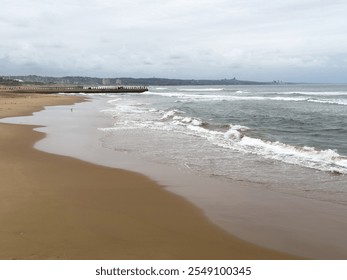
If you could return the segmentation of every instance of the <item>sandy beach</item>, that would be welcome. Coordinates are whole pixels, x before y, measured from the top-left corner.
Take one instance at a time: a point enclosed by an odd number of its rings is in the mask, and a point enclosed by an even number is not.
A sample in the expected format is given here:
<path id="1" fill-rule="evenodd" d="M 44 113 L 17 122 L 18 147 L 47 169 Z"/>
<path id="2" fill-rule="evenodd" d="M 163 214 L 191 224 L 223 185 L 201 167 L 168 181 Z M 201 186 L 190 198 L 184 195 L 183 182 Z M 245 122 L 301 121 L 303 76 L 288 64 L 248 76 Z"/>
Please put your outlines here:
<path id="1" fill-rule="evenodd" d="M 159 185 L 142 175 L 122 170 L 98 166 L 71 158 L 49 154 L 34 149 L 32 144 L 44 137 L 43 133 L 33 131 L 33 126 L 5 124 L 0 123 L 0 201 L 0 259 L 287 259 L 292 257 L 245 242 L 227 233 L 211 223 L 198 208 L 193 206 L 182 198 L 166 191 Z M 0 97 L 0 118 L 11 116 L 29 115 L 33 112 L 41 110 L 44 106 L 70 104 L 83 101 L 83 98 L 51 95 L 17 95 L 2 93 Z"/>

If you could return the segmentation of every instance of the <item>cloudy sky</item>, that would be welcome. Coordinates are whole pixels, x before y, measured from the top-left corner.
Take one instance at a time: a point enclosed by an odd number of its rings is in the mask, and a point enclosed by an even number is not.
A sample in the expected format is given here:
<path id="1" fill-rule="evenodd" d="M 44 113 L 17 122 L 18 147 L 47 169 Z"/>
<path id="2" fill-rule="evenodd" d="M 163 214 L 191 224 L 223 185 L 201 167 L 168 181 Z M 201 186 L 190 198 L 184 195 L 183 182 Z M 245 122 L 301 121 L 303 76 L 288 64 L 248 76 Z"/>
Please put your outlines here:
<path id="1" fill-rule="evenodd" d="M 313 82 L 347 82 L 347 0 L 58 0 L 0 0 L 0 75 L 20 75 L 33 74 L 50 76 L 81 75 L 100 77 L 154 77 L 212 79 L 235 78 L 247 80 L 270 81 L 275 80 Z"/>

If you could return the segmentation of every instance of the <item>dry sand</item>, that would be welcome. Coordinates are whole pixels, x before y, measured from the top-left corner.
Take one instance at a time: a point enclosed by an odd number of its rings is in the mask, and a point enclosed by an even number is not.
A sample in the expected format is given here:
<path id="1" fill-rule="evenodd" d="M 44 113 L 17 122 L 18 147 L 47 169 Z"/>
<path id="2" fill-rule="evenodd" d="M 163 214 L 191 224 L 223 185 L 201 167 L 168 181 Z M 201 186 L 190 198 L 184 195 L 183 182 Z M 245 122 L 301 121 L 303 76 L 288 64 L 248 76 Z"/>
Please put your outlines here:
<path id="1" fill-rule="evenodd" d="M 0 259 L 287 259 L 292 257 L 250 244 L 228 234 L 211 223 L 200 210 L 194 207 L 182 198 L 168 192 L 151 180 L 141 175 L 131 172 L 98 166 L 71 158 L 49 154 L 33 149 L 33 144 L 45 134 L 33 131 L 33 126 L 13 125 L 0 123 Z M 8 116 L 28 115 L 47 105 L 70 104 L 83 100 L 75 97 L 48 95 L 19 95 L 0 93 L 0 118 Z"/>

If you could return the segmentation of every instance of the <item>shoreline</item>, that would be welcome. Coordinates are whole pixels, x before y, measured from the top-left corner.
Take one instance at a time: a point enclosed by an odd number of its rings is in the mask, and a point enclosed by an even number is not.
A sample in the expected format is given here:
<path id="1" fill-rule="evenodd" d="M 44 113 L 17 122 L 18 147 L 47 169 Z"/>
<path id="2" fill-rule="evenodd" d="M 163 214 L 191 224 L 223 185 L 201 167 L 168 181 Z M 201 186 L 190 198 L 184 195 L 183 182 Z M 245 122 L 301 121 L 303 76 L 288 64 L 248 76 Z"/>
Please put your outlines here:
<path id="1" fill-rule="evenodd" d="M 100 166 L 72 158 L 46 153 L 33 148 L 34 143 L 43 138 L 44 134 L 32 130 L 36 126 L 6 124 L 0 123 L 1 178 L 0 197 L 1 202 L 0 221 L 0 259 L 293 259 L 293 257 L 251 244 L 229 234 L 211 223 L 200 210 L 182 198 L 165 190 L 166 189 L 145 176 L 128 171 Z M 0 117 L 19 116 L 29 115 L 49 105 L 68 105 L 84 100 L 81 98 L 63 96 L 27 95 L 23 96 L 1 95 L 0 100 Z"/>
<path id="2" fill-rule="evenodd" d="M 23 123 L 38 126 L 35 131 L 43 132 L 46 136 L 41 140 L 35 143 L 35 148 L 46 153 L 70 157 L 101 166 L 131 171 L 137 174 L 142 174 L 154 181 L 166 190 L 177 195 L 197 207 L 212 223 L 225 230 L 230 234 L 248 242 L 266 248 L 310 259 L 347 259 L 347 242 L 345 235 L 347 228 L 347 217 L 346 206 L 284 193 L 265 188 L 255 181 L 224 180 L 220 178 L 204 176 L 197 176 L 186 170 L 181 170 L 176 167 L 149 161 L 138 156 L 135 151 L 130 153 L 125 150 L 110 149 L 104 142 L 106 135 L 97 128 L 108 127 L 113 121 L 103 113 L 105 106 L 110 101 L 108 97 L 93 97 L 84 102 L 69 106 L 54 106 L 28 117 L 19 117 L 3 120 L 9 123 Z M 124 135 L 127 141 L 134 143 L 143 143 L 138 137 L 134 137 L 129 133 Z M 121 139 L 116 138 L 114 143 Z"/>

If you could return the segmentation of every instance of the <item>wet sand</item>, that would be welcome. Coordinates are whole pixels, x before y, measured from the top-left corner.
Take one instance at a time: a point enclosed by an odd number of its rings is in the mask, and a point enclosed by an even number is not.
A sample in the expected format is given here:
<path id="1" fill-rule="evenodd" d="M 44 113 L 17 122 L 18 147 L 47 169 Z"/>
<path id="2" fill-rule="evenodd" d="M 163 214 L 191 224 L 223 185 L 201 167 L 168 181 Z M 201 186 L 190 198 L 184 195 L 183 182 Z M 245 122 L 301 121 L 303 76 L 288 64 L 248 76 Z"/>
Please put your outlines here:
<path id="1" fill-rule="evenodd" d="M 95 165 L 67 157 L 49 154 L 33 149 L 34 143 L 44 137 L 43 133 L 33 131 L 34 126 L 5 124 L 0 124 L 0 259 L 287 259 L 293 257 L 248 243 L 227 233 L 211 223 L 201 211 L 180 197 L 168 192 L 161 186 L 142 175 L 122 170 Z M 50 95 L 15 95 L 1 93 L 0 98 L 0 118 L 11 116 L 28 115 L 47 105 L 72 104 L 83 100 L 81 98 Z"/>
<path id="2" fill-rule="evenodd" d="M 106 138 L 110 136 L 99 130 L 100 127 L 109 127 L 113 125 L 113 120 L 105 116 L 102 110 L 107 108 L 108 97 L 92 97 L 86 102 L 78 103 L 73 105 L 48 107 L 46 110 L 35 113 L 32 117 L 19 117 L 2 119 L 5 123 L 39 125 L 44 127 L 34 129 L 45 134 L 45 138 L 35 143 L 35 148 L 43 152 L 72 157 L 87 162 L 108 167 L 130 171 L 147 176 L 169 191 L 185 199 L 200 209 L 212 222 L 238 238 L 259 246 L 301 257 L 311 259 L 346 259 L 347 255 L 346 233 L 347 229 L 347 215 L 346 206 L 328 201 L 312 199 L 302 196 L 285 193 L 268 189 L 258 182 L 251 180 L 228 180 L 218 177 L 200 176 L 191 172 L 187 169 L 181 169 L 173 165 L 154 162 L 141 157 L 141 152 L 108 148 Z M 126 138 L 128 142 L 145 144 L 136 134 L 124 133 L 121 137 Z M 115 143 L 124 139 L 114 138 Z M 286 188 L 290 189 L 293 185 L 287 184 Z"/>

